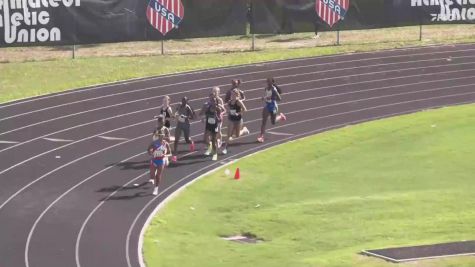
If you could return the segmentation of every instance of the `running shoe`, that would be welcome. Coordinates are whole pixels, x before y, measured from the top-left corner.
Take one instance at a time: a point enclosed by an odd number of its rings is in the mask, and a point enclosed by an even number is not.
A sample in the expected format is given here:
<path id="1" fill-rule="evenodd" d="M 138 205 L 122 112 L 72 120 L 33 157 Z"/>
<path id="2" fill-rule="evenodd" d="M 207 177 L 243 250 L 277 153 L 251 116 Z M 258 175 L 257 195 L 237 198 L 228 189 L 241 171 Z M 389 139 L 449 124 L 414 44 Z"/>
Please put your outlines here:
<path id="1" fill-rule="evenodd" d="M 264 141 L 264 136 L 262 135 L 258 137 L 257 140 L 259 143 L 263 143 Z"/>
<path id="2" fill-rule="evenodd" d="M 212 146 L 211 145 L 209 146 L 208 147 L 205 153 L 203 154 L 207 156 L 211 155 L 212 150 Z"/>
<path id="3" fill-rule="evenodd" d="M 227 148 L 225 148 L 222 150 L 222 154 L 225 155 L 228 153 Z"/>
<path id="4" fill-rule="evenodd" d="M 149 183 L 154 184 L 155 182 L 155 180 L 153 179 L 149 179 Z"/>
<path id="5" fill-rule="evenodd" d="M 155 188 L 154 186 L 153 195 L 156 196 L 158 195 L 158 186 L 156 186 Z"/>
<path id="6" fill-rule="evenodd" d="M 282 121 L 286 121 L 287 120 L 286 116 L 282 113 L 278 114 L 280 115 Z"/>
<path id="7" fill-rule="evenodd" d="M 243 127 L 242 131 L 243 133 L 243 135 L 248 135 L 250 132 L 247 127 Z"/>
<path id="8" fill-rule="evenodd" d="M 213 155 L 212 160 L 215 161 L 217 161 L 218 157 L 217 153 L 216 153 L 214 154 Z"/>

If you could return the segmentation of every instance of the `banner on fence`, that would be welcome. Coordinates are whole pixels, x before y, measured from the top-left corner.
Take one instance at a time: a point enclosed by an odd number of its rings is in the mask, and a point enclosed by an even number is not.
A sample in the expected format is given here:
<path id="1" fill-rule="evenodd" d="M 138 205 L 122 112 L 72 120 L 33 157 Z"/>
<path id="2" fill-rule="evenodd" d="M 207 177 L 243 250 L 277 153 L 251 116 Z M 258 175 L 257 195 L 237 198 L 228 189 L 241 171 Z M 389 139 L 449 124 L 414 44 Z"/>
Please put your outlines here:
<path id="1" fill-rule="evenodd" d="M 252 0 L 252 12 L 253 24 L 251 28 L 253 33 L 285 33 L 338 30 L 354 30 L 425 24 L 460 23 L 475 23 L 475 0 L 268 0 L 264 1 L 258 0 Z"/>
<path id="2" fill-rule="evenodd" d="M 152 40 L 189 38 L 234 35 L 242 35 L 246 33 L 247 21 L 247 0 L 112 0 L 108 1 L 92 0 L 0 0 L 0 46 L 49 45 L 78 44 L 88 44 L 110 42 Z"/>
<path id="3" fill-rule="evenodd" d="M 287 33 L 317 31 L 365 29 L 398 26 L 440 23 L 475 23 L 475 0 L 107 0 L 0 0 L 0 47 L 11 46 L 44 45 L 89 44 L 111 42 L 153 40 L 239 35 L 245 35 L 249 21 L 252 33 Z"/>

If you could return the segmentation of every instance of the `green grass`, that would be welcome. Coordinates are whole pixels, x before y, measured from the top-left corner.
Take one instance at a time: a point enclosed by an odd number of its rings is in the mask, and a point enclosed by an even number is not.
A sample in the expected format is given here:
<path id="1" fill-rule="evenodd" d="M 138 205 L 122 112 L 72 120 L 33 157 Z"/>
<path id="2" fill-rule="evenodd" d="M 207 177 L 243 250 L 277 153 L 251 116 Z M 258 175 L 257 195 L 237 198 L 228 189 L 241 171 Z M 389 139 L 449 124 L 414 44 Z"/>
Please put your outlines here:
<path id="1" fill-rule="evenodd" d="M 150 56 L 118 57 L 102 57 L 80 58 L 75 60 L 67 59 L 33 62 L 22 62 L 0 63 L 0 103 L 6 102 L 18 99 L 62 91 L 73 88 L 79 88 L 92 85 L 140 77 L 144 77 L 195 70 L 245 64 L 267 61 L 353 52 L 370 51 L 408 46 L 414 46 L 438 43 L 451 43 L 455 40 L 445 40 L 443 41 L 427 41 L 423 42 L 411 41 L 365 44 L 289 49 L 271 49 L 262 51 L 206 54 Z M 455 42 L 475 42 L 475 37 L 464 39 L 459 39 Z"/>
<path id="2" fill-rule="evenodd" d="M 240 166 L 242 179 L 237 181 L 225 176 L 222 169 L 200 180 L 186 189 L 160 211 L 145 234 L 144 255 L 148 267 L 169 266 L 221 266 L 265 266 L 380 267 L 396 266 L 384 261 L 359 255 L 360 250 L 399 246 L 427 244 L 451 241 L 475 239 L 475 104 L 429 111 L 357 125 L 324 133 L 287 144 L 239 161 L 228 168 L 232 170 Z M 397 265 L 400 266 L 463 267 L 475 266 L 475 257 L 461 257 Z M 266 241 L 256 245 L 243 245 L 221 240 L 220 236 L 252 232 Z"/>

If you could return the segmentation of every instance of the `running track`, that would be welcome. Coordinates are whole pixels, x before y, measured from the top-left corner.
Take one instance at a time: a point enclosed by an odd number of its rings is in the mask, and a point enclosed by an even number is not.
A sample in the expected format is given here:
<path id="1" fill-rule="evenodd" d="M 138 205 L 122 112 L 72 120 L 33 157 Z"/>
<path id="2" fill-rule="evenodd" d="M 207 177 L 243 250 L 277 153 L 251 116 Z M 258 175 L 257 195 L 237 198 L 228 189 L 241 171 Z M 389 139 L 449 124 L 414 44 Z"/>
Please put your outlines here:
<path id="1" fill-rule="evenodd" d="M 71 91 L 0 105 L 0 267 L 106 267 L 140 267 L 140 235 L 146 221 L 157 205 L 173 192 L 199 176 L 229 161 L 272 146 L 331 129 L 362 122 L 431 108 L 475 102 L 475 44 L 405 49 L 389 51 L 310 58 L 195 72 L 134 80 Z M 212 86 L 221 86 L 224 94 L 232 78 L 243 79 L 242 89 L 246 91 L 248 112 L 244 120 L 252 135 L 240 139 L 227 156 L 221 156 L 217 163 L 201 155 L 202 151 L 191 154 L 181 153 L 177 164 L 167 169 L 159 197 L 151 196 L 152 186 L 146 183 L 148 166 L 144 151 L 151 138 L 150 134 L 155 125 L 153 118 L 163 95 L 170 95 L 175 103 L 185 94 L 192 100 L 191 104 L 198 110 Z M 268 76 L 274 76 L 285 91 L 284 100 L 279 108 L 287 114 L 288 121 L 271 128 L 264 144 L 256 143 L 262 105 L 259 99 Z M 199 122 L 193 122 L 192 130 L 196 140 L 200 140 L 204 126 Z"/>

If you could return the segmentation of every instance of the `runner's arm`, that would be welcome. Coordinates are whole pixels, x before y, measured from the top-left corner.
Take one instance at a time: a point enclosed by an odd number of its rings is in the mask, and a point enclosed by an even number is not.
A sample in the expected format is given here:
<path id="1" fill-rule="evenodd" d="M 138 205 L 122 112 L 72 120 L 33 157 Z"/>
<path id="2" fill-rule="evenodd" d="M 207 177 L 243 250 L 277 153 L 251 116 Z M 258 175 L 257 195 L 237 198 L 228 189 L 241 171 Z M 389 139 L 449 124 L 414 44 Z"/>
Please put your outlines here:
<path id="1" fill-rule="evenodd" d="M 246 100 L 245 94 L 244 91 L 240 90 L 239 91 L 240 97 L 242 101 Z"/>
<path id="2" fill-rule="evenodd" d="M 232 90 L 233 89 L 229 90 L 226 92 L 225 98 L 225 102 L 227 103 L 231 100 L 231 96 Z"/>
<path id="3" fill-rule="evenodd" d="M 279 103 L 282 99 L 281 96 L 278 91 L 275 87 L 273 87 L 273 91 L 275 94 L 278 102 L 279 100 Z"/>
<path id="4" fill-rule="evenodd" d="M 153 151 L 153 143 L 152 143 L 148 146 L 147 151 L 149 155 L 152 155 Z"/>
<path id="5" fill-rule="evenodd" d="M 170 132 L 168 128 L 164 127 L 164 135 L 165 133 L 164 139 L 168 142 L 170 142 Z"/>
<path id="6" fill-rule="evenodd" d="M 238 100 L 238 104 L 240 105 L 241 109 L 241 114 L 247 111 L 247 109 L 243 102 L 244 101 Z"/>
<path id="7" fill-rule="evenodd" d="M 167 150 L 165 157 L 169 157 L 172 156 L 171 147 L 169 143 L 167 142 L 166 146 Z"/>
<path id="8" fill-rule="evenodd" d="M 207 106 L 207 104 L 204 104 L 201 109 L 199 113 L 199 116 L 201 116 L 205 115 Z"/>
<path id="9" fill-rule="evenodd" d="M 189 120 L 194 120 L 195 118 L 195 114 L 196 116 L 195 112 L 191 106 L 187 106 L 189 114 L 188 112 L 188 116 Z"/>
<path id="10" fill-rule="evenodd" d="M 170 119 L 174 119 L 173 112 L 173 110 L 171 106 L 170 105 L 167 109 L 167 110 L 170 115 Z"/>

